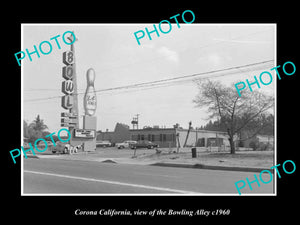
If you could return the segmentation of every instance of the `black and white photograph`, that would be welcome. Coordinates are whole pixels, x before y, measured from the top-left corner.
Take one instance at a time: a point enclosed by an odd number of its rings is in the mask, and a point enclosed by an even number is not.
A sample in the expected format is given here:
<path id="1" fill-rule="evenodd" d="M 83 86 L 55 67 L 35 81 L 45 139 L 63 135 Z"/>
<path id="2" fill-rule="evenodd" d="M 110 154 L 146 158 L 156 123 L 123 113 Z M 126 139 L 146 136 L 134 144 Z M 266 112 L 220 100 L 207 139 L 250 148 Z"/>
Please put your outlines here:
<path id="1" fill-rule="evenodd" d="M 284 218 L 296 219 L 297 211 L 294 201 L 298 197 L 297 185 L 298 95 L 297 61 L 296 7 L 291 3 L 273 3 L 266 6 L 253 2 L 200 4 L 196 7 L 148 2 L 128 3 L 122 4 L 114 2 L 112 8 L 105 2 L 73 2 L 37 4 L 27 2 L 27 7 L 19 5 L 9 7 L 3 19 L 4 25 L 2 34 L 4 38 L 2 95 L 4 159 L 3 167 L 5 194 L 3 220 L 20 218 L 17 223 L 84 224 L 233 224 L 251 221 L 261 224 L 272 223 Z"/>
<path id="2" fill-rule="evenodd" d="M 275 108 L 276 88 L 276 24 L 195 24 L 182 22 L 178 24 L 165 21 L 159 24 L 22 24 L 22 48 L 27 50 L 19 54 L 18 62 L 22 64 L 23 94 L 22 113 L 24 159 L 23 157 L 22 190 L 24 195 L 229 195 L 276 195 L 275 179 L 270 171 L 276 162 L 275 130 L 276 112 Z M 292 65 L 286 65 L 287 71 L 292 72 Z"/>

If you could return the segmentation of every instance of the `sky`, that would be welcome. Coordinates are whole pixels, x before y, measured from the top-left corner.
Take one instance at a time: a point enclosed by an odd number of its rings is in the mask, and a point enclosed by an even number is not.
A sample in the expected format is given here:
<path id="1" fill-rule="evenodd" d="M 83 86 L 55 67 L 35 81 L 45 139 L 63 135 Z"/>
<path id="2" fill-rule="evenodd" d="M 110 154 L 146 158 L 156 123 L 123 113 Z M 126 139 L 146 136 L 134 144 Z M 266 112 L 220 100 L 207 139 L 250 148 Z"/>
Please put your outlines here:
<path id="1" fill-rule="evenodd" d="M 139 127 L 150 126 L 171 127 L 178 122 L 184 128 L 188 128 L 188 122 L 192 121 L 192 127 L 199 127 L 207 123 L 208 115 L 205 108 L 196 108 L 193 100 L 199 91 L 194 79 L 211 80 L 219 80 L 225 85 L 234 87 L 234 83 L 247 80 L 254 80 L 253 75 L 259 76 L 261 71 L 268 71 L 276 65 L 272 62 L 265 64 L 260 67 L 239 68 L 224 72 L 210 72 L 219 70 L 272 60 L 276 60 L 276 26 L 271 24 L 181 24 L 179 29 L 175 23 L 168 34 L 162 34 L 158 37 L 155 33 L 151 33 L 152 41 L 146 36 L 140 40 L 141 46 L 137 42 L 133 33 L 140 30 L 153 29 L 153 24 L 22 24 L 22 52 L 27 48 L 30 52 L 43 41 L 49 41 L 52 45 L 52 52 L 47 55 L 40 54 L 40 59 L 36 54 L 32 54 L 32 62 L 26 56 L 22 63 L 22 119 L 30 123 L 39 114 L 51 132 L 57 132 L 60 128 L 60 114 L 67 111 L 61 107 L 61 97 L 64 95 L 61 90 L 63 61 L 62 56 L 64 51 L 70 50 L 70 45 L 66 45 L 61 38 L 62 34 L 67 31 L 73 31 L 78 39 L 75 43 L 75 49 L 80 127 L 82 127 L 82 116 L 84 115 L 83 98 L 87 86 L 86 73 L 89 68 L 94 68 L 96 75 L 94 84 L 97 95 L 97 130 L 113 130 L 117 122 L 132 126 L 131 121 L 135 115 L 139 113 Z M 270 85 L 261 87 L 260 91 L 270 95 L 275 94 L 276 78 Z M 59 35 L 60 50 L 54 40 L 50 41 L 50 38 Z M 195 74 L 200 74 L 192 79 L 188 77 L 176 80 L 171 79 Z M 135 85 L 149 82 L 154 82 L 147 85 Z M 44 44 L 44 51 L 50 50 Z M 161 80 L 166 82 L 157 82 Z"/>

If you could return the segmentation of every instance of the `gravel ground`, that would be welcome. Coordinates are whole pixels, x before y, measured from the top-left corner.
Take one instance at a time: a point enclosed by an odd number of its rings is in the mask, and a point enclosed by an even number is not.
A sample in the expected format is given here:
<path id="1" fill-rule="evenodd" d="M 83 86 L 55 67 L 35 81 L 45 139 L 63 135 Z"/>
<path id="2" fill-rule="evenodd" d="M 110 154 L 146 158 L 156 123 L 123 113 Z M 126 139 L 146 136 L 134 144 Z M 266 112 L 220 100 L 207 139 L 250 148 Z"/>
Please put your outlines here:
<path id="1" fill-rule="evenodd" d="M 211 149 L 197 148 L 197 158 L 192 158 L 191 148 L 180 149 L 179 153 L 177 153 L 176 149 L 161 148 L 159 149 L 160 153 L 156 153 L 156 149 L 138 149 L 134 154 L 134 150 L 128 149 L 118 149 L 114 147 L 110 147 L 108 148 L 99 148 L 94 152 L 81 152 L 72 155 L 64 154 L 54 154 L 50 153 L 44 154 L 39 154 L 40 157 L 51 158 L 57 158 L 73 160 L 79 160 L 102 161 L 109 159 L 122 163 L 150 164 L 160 162 L 180 163 L 195 164 L 199 164 L 221 166 L 251 167 L 264 168 L 269 168 L 275 165 L 274 156 L 274 151 L 238 151 L 233 155 L 228 152 L 218 152 L 217 149 Z"/>
<path id="2" fill-rule="evenodd" d="M 249 167 L 257 167 L 268 168 L 272 167 L 275 163 L 274 158 L 274 151 L 238 151 L 233 155 L 228 152 L 197 152 L 197 158 L 192 158 L 191 150 L 188 152 L 173 153 L 163 152 L 159 154 L 155 154 L 139 155 L 138 158 L 142 160 L 153 160 L 163 162 L 184 163 L 212 165 L 223 166 L 228 166 Z"/>

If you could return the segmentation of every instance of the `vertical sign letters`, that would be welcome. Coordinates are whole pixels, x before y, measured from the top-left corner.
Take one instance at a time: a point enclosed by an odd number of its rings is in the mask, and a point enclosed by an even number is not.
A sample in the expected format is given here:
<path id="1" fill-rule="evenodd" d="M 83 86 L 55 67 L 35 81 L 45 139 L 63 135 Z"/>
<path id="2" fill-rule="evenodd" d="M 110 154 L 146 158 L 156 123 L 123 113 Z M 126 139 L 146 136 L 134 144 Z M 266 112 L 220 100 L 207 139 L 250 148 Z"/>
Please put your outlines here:
<path id="1" fill-rule="evenodd" d="M 63 78 L 66 79 L 66 80 L 62 82 L 62 92 L 66 95 L 62 97 L 62 101 L 61 104 L 64 109 L 69 109 L 73 108 L 73 101 L 74 103 L 73 95 L 72 95 L 74 91 L 74 84 L 72 80 L 73 76 L 74 73 L 72 64 L 74 63 L 74 55 L 72 51 L 65 51 L 63 54 L 63 62 L 66 66 L 63 67 L 62 74 Z"/>

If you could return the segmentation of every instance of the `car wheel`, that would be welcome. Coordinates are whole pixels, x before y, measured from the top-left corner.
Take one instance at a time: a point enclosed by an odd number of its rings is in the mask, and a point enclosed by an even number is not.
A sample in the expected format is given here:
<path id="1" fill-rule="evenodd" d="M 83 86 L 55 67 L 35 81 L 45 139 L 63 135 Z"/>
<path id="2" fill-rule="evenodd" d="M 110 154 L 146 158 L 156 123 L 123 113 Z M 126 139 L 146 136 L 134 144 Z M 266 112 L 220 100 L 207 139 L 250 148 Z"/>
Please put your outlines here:
<path id="1" fill-rule="evenodd" d="M 57 151 L 52 151 L 53 154 L 57 153 L 55 152 Z"/>

